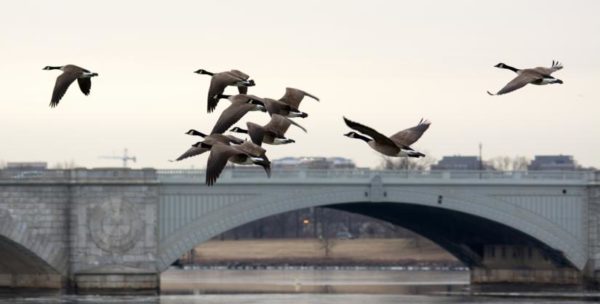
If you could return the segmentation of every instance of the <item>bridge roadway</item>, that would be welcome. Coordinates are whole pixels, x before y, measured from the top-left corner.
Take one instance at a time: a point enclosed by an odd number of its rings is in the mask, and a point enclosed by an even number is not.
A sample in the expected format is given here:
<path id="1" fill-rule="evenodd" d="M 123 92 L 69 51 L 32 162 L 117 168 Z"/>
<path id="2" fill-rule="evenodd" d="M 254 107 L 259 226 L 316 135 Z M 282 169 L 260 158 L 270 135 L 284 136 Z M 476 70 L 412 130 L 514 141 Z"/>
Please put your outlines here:
<path id="1" fill-rule="evenodd" d="M 558 172 L 536 171 L 525 172 L 459 171 L 380 171 L 364 169 L 342 170 L 275 170 L 270 180 L 259 170 L 240 168 L 226 170 L 214 187 L 204 187 L 204 172 L 199 170 L 112 169 L 108 168 L 18 172 L 0 169 L 0 286 L 15 288 L 24 287 L 68 288 L 76 292 L 158 290 L 160 273 L 190 248 L 234 227 L 265 217 L 302 208 L 322 206 L 373 216 L 410 229 L 436 242 L 471 268 L 471 280 L 473 284 L 515 283 L 581 284 L 596 281 L 600 255 L 599 225 L 600 203 L 600 173 L 590 171 Z"/>

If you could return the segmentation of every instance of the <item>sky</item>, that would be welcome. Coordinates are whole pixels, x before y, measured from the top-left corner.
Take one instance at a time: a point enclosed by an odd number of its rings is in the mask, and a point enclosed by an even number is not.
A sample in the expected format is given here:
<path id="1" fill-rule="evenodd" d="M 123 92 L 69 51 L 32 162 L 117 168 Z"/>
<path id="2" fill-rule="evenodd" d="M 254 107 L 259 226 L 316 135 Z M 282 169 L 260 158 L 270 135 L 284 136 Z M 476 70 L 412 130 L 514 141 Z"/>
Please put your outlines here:
<path id="1" fill-rule="evenodd" d="M 98 158 L 102 155 L 120 155 L 125 147 L 139 160 L 132 167 L 179 168 L 204 168 L 207 155 L 176 163 L 169 162 L 198 140 L 183 133 L 192 128 L 208 133 L 229 102 L 222 100 L 215 113 L 206 113 L 206 97 L 210 78 L 192 73 L 200 68 L 216 72 L 239 68 L 257 81 L 250 93 L 261 97 L 280 98 L 287 86 L 300 88 L 321 98 L 320 103 L 306 98 L 300 106 L 310 117 L 297 121 L 309 130 L 307 134 L 291 127 L 287 135 L 297 141 L 295 145 L 267 146 L 269 159 L 287 156 L 339 156 L 351 158 L 360 166 L 377 166 L 382 158 L 361 141 L 341 136 L 350 130 L 343 122 L 342 115 L 389 135 L 414 125 L 422 118 L 430 119 L 432 126 L 413 147 L 439 160 L 445 155 L 476 155 L 482 142 L 484 159 L 500 156 L 527 156 L 543 154 L 571 154 L 583 165 L 600 167 L 600 93 L 597 87 L 600 80 L 600 17 L 600 1 L 378 1 L 286 1 L 268 0 L 246 1 L 73 1 L 69 0 L 39 1 L 0 1 L 0 161 L 46 161 L 51 164 L 68 162 L 87 167 L 121 166 L 121 161 Z M 492 67 L 500 62 L 522 68 L 551 65 L 552 60 L 560 60 L 565 68 L 553 74 L 564 81 L 563 85 L 530 86 L 506 95 L 491 97 L 485 91 L 497 91 L 515 76 L 512 72 Z M 100 74 L 92 80 L 91 94 L 85 97 L 74 83 L 54 110 L 48 106 L 58 71 L 42 71 L 43 66 L 75 64 Z M 263 113 L 250 113 L 236 125 L 244 127 L 246 120 L 264 124 L 270 119 Z"/>

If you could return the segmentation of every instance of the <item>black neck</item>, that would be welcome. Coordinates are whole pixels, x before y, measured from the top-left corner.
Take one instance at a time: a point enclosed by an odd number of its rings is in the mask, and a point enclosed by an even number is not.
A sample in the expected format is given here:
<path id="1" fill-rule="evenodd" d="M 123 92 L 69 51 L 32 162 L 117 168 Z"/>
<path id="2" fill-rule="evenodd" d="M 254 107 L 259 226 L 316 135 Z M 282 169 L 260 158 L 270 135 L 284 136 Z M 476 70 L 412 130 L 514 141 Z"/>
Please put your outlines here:
<path id="1" fill-rule="evenodd" d="M 211 76 L 214 76 L 214 73 L 204 70 L 200 71 L 197 71 L 197 73 Z"/>
<path id="2" fill-rule="evenodd" d="M 47 66 L 48 70 L 59 70 L 63 67 L 61 66 L 48 66 L 48 68 Z"/>
<path id="3" fill-rule="evenodd" d="M 511 66 L 505 64 L 503 67 L 503 68 L 513 71 L 513 72 L 517 72 L 519 70 Z"/>
<path id="4" fill-rule="evenodd" d="M 368 143 L 369 142 L 373 139 L 371 139 L 365 136 L 363 136 L 359 134 L 355 133 L 353 138 L 357 138 L 362 140 Z"/>
<path id="5" fill-rule="evenodd" d="M 231 95 L 219 94 L 218 97 L 220 99 L 229 99 L 227 98 L 231 97 Z"/>
<path id="6" fill-rule="evenodd" d="M 239 133 L 248 134 L 248 130 L 243 129 L 238 127 L 235 132 Z"/>
<path id="7" fill-rule="evenodd" d="M 203 133 L 196 130 L 191 130 L 191 132 L 190 133 L 186 133 L 190 135 L 203 137 L 203 138 L 207 136 L 207 135 Z"/>

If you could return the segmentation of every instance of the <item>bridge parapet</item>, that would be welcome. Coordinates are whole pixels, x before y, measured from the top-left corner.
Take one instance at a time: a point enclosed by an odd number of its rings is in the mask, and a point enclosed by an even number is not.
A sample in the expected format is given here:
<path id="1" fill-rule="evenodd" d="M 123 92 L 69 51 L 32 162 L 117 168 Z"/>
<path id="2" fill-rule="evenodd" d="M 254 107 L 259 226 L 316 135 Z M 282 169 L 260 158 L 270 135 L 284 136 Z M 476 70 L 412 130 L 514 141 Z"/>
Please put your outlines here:
<path id="1" fill-rule="evenodd" d="M 464 170 L 450 171 L 373 170 L 369 169 L 339 169 L 335 170 L 311 169 L 273 170 L 269 179 L 261 169 L 234 168 L 225 170 L 219 179 L 219 183 L 242 183 L 317 182 L 321 183 L 334 182 L 368 182 L 376 176 L 380 176 L 386 183 L 409 183 L 413 182 L 422 183 L 443 183 L 447 182 L 454 183 L 472 182 L 485 183 L 509 183 L 516 182 L 547 183 L 558 182 L 563 183 L 585 184 L 600 180 L 600 174 L 593 171 L 468 171 Z M 157 176 L 160 183 L 180 183 L 184 182 L 203 183 L 205 176 L 205 170 L 157 170 Z"/>

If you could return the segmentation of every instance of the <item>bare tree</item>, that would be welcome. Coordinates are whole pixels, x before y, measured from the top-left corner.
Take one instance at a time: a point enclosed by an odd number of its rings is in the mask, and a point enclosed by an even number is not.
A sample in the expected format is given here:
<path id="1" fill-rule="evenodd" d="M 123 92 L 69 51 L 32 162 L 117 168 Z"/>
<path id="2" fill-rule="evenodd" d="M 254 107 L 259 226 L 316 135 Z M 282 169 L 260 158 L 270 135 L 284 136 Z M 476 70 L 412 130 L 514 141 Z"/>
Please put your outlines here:
<path id="1" fill-rule="evenodd" d="M 401 170 L 424 171 L 429 170 L 432 165 L 436 163 L 436 159 L 432 157 L 428 156 L 421 158 L 416 159 L 407 157 L 392 157 L 382 156 L 382 158 L 379 167 L 380 169 L 393 170 Z"/>
<path id="2" fill-rule="evenodd" d="M 52 167 L 52 169 L 72 169 L 78 166 L 77 165 L 73 160 L 69 160 L 71 161 L 66 161 L 55 163 Z"/>
<path id="3" fill-rule="evenodd" d="M 518 171 L 527 170 L 527 166 L 529 165 L 530 161 L 526 157 L 522 156 L 508 157 L 510 156 L 501 156 L 490 159 L 488 162 L 492 167 L 493 169 L 501 171 Z"/>

